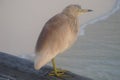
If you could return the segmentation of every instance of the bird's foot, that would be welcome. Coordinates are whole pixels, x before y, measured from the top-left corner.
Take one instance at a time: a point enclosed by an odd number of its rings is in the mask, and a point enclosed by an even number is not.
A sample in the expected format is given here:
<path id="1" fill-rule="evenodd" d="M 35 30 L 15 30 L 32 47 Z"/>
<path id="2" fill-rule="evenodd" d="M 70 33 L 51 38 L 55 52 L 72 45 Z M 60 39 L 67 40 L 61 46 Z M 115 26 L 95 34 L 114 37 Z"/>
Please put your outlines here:
<path id="1" fill-rule="evenodd" d="M 65 73 L 69 71 L 65 70 L 57 69 L 58 70 L 51 71 L 49 74 L 49 76 L 55 76 L 60 78 L 67 77 L 69 76 L 65 75 Z"/>

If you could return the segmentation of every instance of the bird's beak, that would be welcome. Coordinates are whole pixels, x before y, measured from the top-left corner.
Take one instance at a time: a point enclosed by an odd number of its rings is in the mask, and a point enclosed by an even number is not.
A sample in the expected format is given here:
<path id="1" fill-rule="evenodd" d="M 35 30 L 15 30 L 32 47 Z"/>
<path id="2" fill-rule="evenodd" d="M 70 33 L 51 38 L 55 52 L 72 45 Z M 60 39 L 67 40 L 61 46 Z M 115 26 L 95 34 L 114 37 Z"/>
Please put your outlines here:
<path id="1" fill-rule="evenodd" d="M 92 12 L 94 10 L 88 9 L 87 12 Z"/>
<path id="2" fill-rule="evenodd" d="M 82 9 L 79 11 L 85 13 L 88 12 L 92 12 L 94 10 L 88 9 Z"/>
<path id="3" fill-rule="evenodd" d="M 88 9 L 81 9 L 80 12 L 80 14 L 83 14 L 88 12 L 92 12 L 94 10 Z"/>

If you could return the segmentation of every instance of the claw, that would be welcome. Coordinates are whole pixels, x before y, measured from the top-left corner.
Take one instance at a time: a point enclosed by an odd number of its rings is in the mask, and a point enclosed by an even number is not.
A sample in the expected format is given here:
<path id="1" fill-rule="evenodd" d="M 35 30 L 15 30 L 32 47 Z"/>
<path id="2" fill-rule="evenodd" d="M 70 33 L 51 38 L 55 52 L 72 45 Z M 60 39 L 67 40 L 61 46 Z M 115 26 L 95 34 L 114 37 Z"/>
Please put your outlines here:
<path id="1" fill-rule="evenodd" d="M 57 69 L 56 71 L 51 71 L 49 74 L 49 76 L 54 76 L 60 78 L 64 78 L 69 77 L 71 76 L 66 75 L 66 72 L 69 72 L 66 70 Z"/>
<path id="2" fill-rule="evenodd" d="M 54 71 L 51 71 L 49 74 L 49 76 L 53 76 L 60 77 L 64 77 L 65 76 L 65 72 L 67 72 L 67 70 L 56 69 L 58 70 Z"/>
<path id="3" fill-rule="evenodd" d="M 56 68 L 55 60 L 53 58 L 52 60 L 53 68 L 53 72 L 52 70 L 49 74 L 49 76 L 53 76 L 61 78 L 68 77 L 70 76 L 66 75 L 66 72 L 69 72 L 67 70 L 63 70 Z"/>

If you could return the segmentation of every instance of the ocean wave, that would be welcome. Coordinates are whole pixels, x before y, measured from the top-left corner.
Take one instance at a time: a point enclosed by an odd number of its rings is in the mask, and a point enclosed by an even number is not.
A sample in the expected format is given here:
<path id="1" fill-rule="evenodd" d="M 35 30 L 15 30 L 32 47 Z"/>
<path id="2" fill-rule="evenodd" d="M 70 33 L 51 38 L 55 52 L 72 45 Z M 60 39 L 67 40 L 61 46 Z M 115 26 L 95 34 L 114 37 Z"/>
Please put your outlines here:
<path id="1" fill-rule="evenodd" d="M 108 12 L 92 20 L 91 20 L 86 23 L 82 25 L 81 24 L 80 32 L 80 36 L 84 36 L 85 34 L 85 29 L 87 26 L 87 25 L 96 23 L 96 22 L 107 19 L 107 18 L 116 12 L 120 9 L 120 0 L 117 0 L 115 4 L 112 9 L 113 10 L 111 10 Z"/>

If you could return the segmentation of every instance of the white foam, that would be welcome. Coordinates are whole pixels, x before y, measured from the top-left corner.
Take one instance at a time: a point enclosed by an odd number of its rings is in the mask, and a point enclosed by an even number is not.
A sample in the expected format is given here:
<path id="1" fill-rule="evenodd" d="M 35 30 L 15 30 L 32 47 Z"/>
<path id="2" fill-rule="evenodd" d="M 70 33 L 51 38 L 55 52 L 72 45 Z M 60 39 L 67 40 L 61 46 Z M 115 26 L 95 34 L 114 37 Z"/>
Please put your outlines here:
<path id="1" fill-rule="evenodd" d="M 106 13 L 101 16 L 98 17 L 94 19 L 89 21 L 86 23 L 82 25 L 81 24 L 80 35 L 81 36 L 85 35 L 85 28 L 86 28 L 88 24 L 93 24 L 99 21 L 104 20 L 106 19 L 120 9 L 120 0 L 117 0 L 115 5 L 114 6 L 112 10 Z"/>

